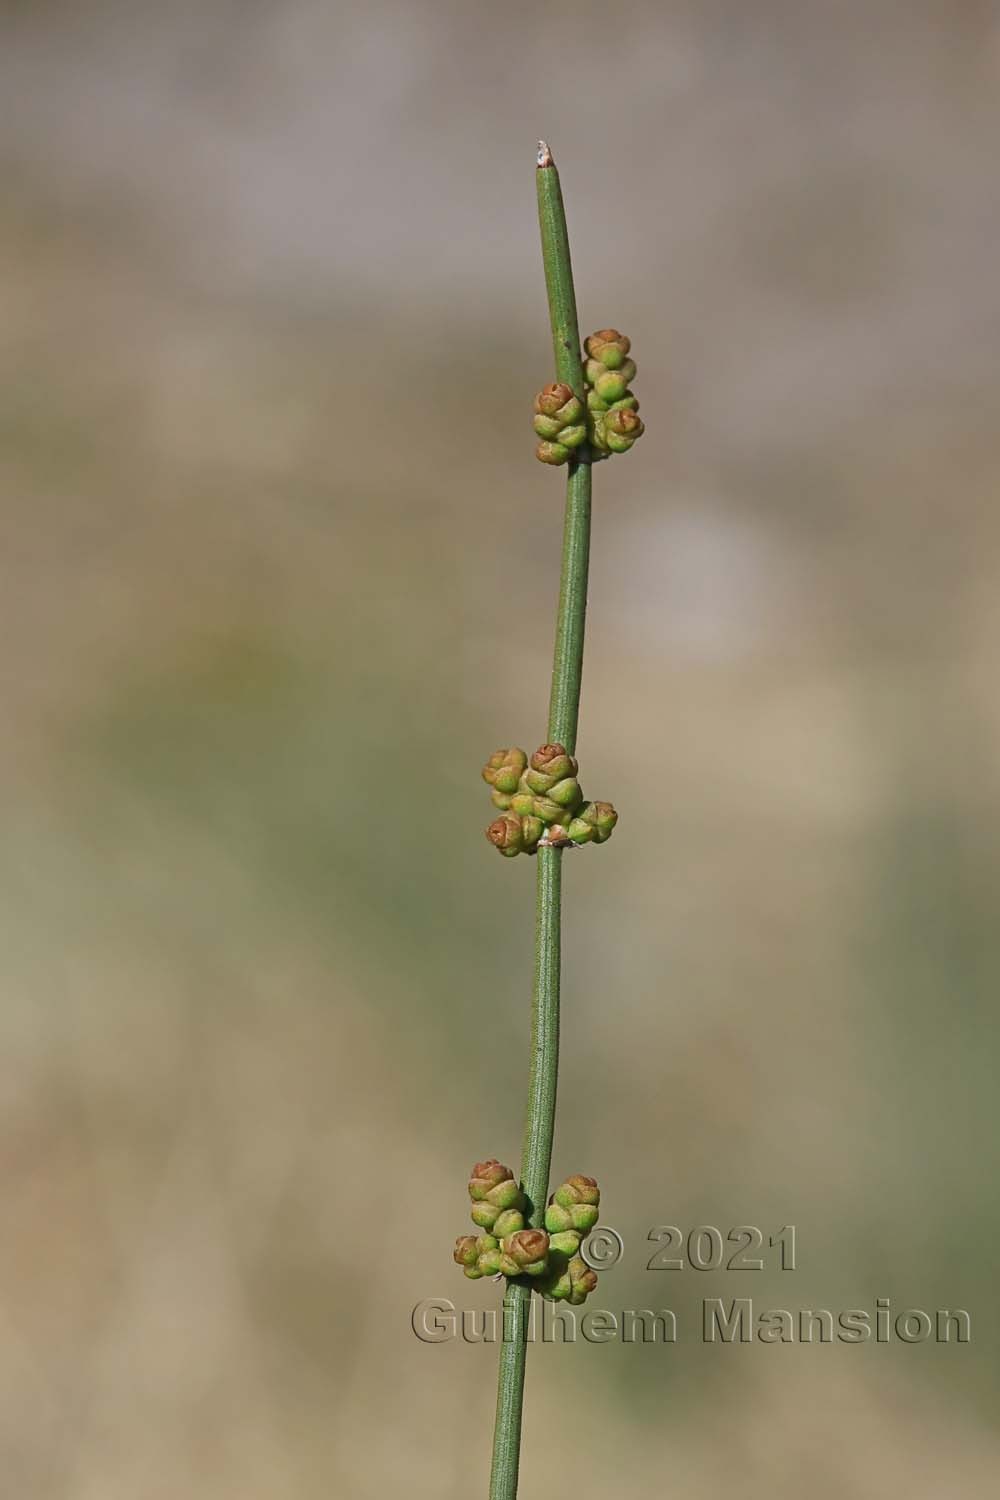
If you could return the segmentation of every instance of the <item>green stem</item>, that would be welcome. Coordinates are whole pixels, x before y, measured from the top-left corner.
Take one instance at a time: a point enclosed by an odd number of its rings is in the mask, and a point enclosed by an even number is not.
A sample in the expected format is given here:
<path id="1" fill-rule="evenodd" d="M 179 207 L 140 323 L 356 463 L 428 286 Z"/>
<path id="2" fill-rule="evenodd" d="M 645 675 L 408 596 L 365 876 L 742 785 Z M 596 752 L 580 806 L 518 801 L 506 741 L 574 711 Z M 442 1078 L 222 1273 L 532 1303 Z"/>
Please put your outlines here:
<path id="1" fill-rule="evenodd" d="M 532 1036 L 528 1103 L 522 1152 L 521 1179 L 533 1227 L 541 1227 L 547 1198 L 556 1110 L 559 1037 L 561 921 L 561 849 L 544 847 L 538 849 Z M 591 456 L 584 446 L 570 466 L 567 487 L 562 564 L 547 738 L 575 751 L 581 686 L 590 538 Z M 558 174 L 547 147 L 540 145 L 537 176 L 539 219 L 557 377 L 583 396 L 583 379 L 575 299 L 567 231 Z M 516 1500 L 517 1491 L 528 1327 L 532 1289 L 510 1281 L 504 1303 L 504 1333 L 500 1356 L 490 1500 Z"/>

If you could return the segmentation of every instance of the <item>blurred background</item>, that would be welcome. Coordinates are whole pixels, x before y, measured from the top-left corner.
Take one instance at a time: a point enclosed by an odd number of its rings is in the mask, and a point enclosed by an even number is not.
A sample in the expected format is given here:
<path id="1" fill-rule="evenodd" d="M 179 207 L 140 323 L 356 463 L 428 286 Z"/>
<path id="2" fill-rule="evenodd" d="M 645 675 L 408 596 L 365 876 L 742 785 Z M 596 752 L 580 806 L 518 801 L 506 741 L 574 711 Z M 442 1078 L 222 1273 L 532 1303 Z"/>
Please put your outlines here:
<path id="1" fill-rule="evenodd" d="M 544 739 L 564 485 L 531 457 L 530 397 L 552 372 L 534 204 L 534 142 L 546 135 L 563 172 L 583 329 L 613 324 L 633 334 L 647 436 L 630 456 L 599 468 L 581 745 L 584 786 L 623 814 L 611 845 L 567 861 L 563 1067 L 554 1172 L 596 1174 L 626 1258 L 602 1279 L 597 1306 L 674 1308 L 678 1344 L 538 1347 L 530 1353 L 521 1495 L 986 1496 L 999 1462 L 995 1285 L 1000 842 L 1000 178 L 1000 6 L 988 0 L 704 0 L 628 7 L 373 3 L 8 3 L 0 11 L 3 584 L 2 1117 L 0 1448 L 11 1492 L 38 1500 L 254 1500 L 485 1494 L 497 1349 L 417 1341 L 409 1317 L 422 1297 L 495 1306 L 494 1284 L 466 1283 L 450 1259 L 474 1159 L 518 1159 L 527 1070 L 534 866 L 497 859 L 481 835 L 492 813 L 478 768 L 495 745 Z M 756 1307 L 968 1308 L 970 1345 L 704 1346 L 700 1299 L 751 1295 Z M 650 1226 L 797 1225 L 796 1272 L 647 1272 Z"/>

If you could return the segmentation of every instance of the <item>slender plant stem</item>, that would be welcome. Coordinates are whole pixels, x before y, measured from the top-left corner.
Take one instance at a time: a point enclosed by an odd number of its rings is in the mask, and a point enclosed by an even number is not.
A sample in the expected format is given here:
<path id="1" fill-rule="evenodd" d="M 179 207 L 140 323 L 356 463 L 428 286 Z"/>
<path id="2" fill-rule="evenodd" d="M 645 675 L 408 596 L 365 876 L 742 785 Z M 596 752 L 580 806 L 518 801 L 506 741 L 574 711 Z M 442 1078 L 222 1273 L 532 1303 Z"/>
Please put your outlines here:
<path id="1" fill-rule="evenodd" d="M 535 954 L 529 1094 L 522 1151 L 521 1178 L 532 1226 L 541 1227 L 546 1204 L 554 1132 L 558 1073 L 561 941 L 561 849 L 540 846 L 537 856 Z M 584 445 L 568 473 L 561 576 L 548 725 L 548 740 L 564 744 L 571 754 L 575 751 L 581 686 L 590 541 L 591 489 L 591 456 Z M 546 146 L 540 142 L 537 176 L 539 221 L 557 377 L 583 398 L 583 377 L 575 298 L 566 223 L 557 169 Z M 490 1500 L 516 1500 L 531 1289 L 511 1280 L 505 1298 L 490 1493 Z"/>

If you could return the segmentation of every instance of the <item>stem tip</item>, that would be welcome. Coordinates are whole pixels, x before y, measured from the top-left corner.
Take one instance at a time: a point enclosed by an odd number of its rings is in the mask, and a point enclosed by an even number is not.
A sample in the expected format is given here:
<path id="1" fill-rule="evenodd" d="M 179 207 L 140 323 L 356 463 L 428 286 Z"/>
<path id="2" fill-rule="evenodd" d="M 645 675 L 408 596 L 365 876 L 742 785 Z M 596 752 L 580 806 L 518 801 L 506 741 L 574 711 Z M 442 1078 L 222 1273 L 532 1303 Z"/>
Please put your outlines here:
<path id="1" fill-rule="evenodd" d="M 550 149 L 544 140 L 539 140 L 537 158 L 537 167 L 541 169 L 554 166 L 554 161 Z"/>

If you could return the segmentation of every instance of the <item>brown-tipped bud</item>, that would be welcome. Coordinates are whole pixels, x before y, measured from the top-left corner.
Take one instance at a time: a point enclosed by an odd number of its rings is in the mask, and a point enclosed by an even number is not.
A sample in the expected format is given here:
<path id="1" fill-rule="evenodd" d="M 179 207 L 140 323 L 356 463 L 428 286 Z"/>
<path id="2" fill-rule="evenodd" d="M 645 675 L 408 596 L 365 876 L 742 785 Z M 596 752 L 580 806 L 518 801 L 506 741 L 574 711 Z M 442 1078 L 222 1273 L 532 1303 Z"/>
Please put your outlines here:
<path id="1" fill-rule="evenodd" d="M 468 1185 L 469 1197 L 475 1201 L 483 1200 L 497 1187 L 504 1182 L 513 1181 L 513 1171 L 496 1159 L 491 1158 L 476 1163 L 471 1171 Z"/>
<path id="2" fill-rule="evenodd" d="M 524 844 L 521 819 L 512 813 L 507 813 L 494 820 L 486 830 L 486 836 L 504 857 L 512 857 L 524 851 Z"/>
<path id="3" fill-rule="evenodd" d="M 627 408 L 618 408 L 607 413 L 604 424 L 606 440 L 609 448 L 612 452 L 627 452 L 644 432 L 644 424 L 635 411 Z"/>
<path id="4" fill-rule="evenodd" d="M 554 416 L 571 401 L 576 399 L 572 388 L 564 382 L 555 382 L 544 387 L 535 397 L 534 412 L 548 416 Z"/>
<path id="5" fill-rule="evenodd" d="M 547 830 L 539 846 L 547 845 L 551 847 L 565 847 L 572 843 L 564 827 L 560 824 L 552 824 Z"/>
<path id="6" fill-rule="evenodd" d="M 549 1240 L 548 1234 L 544 1230 L 524 1229 L 504 1239 L 502 1243 L 502 1252 L 517 1268 L 516 1274 L 541 1275 L 547 1268 L 547 1259 Z"/>
<path id="7" fill-rule="evenodd" d="M 607 369 L 611 370 L 620 368 L 629 352 L 631 346 L 629 338 L 614 329 L 601 329 L 592 334 L 585 340 L 584 347 L 586 354 L 591 358 L 598 361 Z"/>
<path id="8" fill-rule="evenodd" d="M 598 1282 L 597 1274 L 586 1263 L 581 1257 L 577 1256 L 570 1261 L 567 1269 L 571 1285 L 571 1290 L 567 1300 L 574 1305 L 581 1305 L 589 1294 L 596 1289 Z"/>
<path id="9" fill-rule="evenodd" d="M 580 422 L 584 412 L 583 404 L 574 396 L 566 405 L 553 415 L 536 412 L 533 418 L 534 432 L 542 439 L 563 441 L 567 446 L 576 446 L 576 441 L 569 436 L 576 428 Z"/>
<path id="10" fill-rule="evenodd" d="M 497 1228 L 498 1221 L 508 1210 L 522 1210 L 524 1205 L 523 1196 L 510 1168 L 493 1159 L 475 1164 L 469 1184 L 469 1192 L 473 1202 L 471 1217 L 475 1224 L 498 1240 L 502 1231 Z"/>
<path id="11" fill-rule="evenodd" d="M 534 430 L 543 441 L 536 447 L 536 458 L 545 463 L 558 465 L 566 462 L 571 451 L 586 442 L 587 428 L 583 404 L 566 383 L 558 382 L 544 388 L 535 398 Z"/>
<path id="12" fill-rule="evenodd" d="M 564 1181 L 554 1192 L 553 1201 L 568 1207 L 578 1203 L 583 1203 L 600 1206 L 600 1191 L 596 1179 L 580 1174 L 575 1174 Z"/>
<path id="13" fill-rule="evenodd" d="M 524 751 L 516 747 L 494 751 L 482 770 L 482 778 L 499 793 L 511 794 L 517 790 L 518 782 L 527 765 L 527 756 Z"/>
<path id="14" fill-rule="evenodd" d="M 453 1257 L 456 1263 L 464 1267 L 475 1266 L 480 1253 L 476 1236 L 466 1235 L 456 1239 Z"/>
<path id="15" fill-rule="evenodd" d="M 530 757 L 530 772 L 525 772 L 525 779 L 533 790 L 540 792 L 548 791 L 548 787 L 536 786 L 531 782 L 530 776 L 531 772 L 549 778 L 549 786 L 565 777 L 577 775 L 578 763 L 567 751 L 564 745 L 557 742 L 542 744 Z"/>
<path id="16" fill-rule="evenodd" d="M 581 1175 L 575 1175 L 569 1178 L 556 1189 L 546 1210 L 545 1219 L 546 1228 L 562 1231 L 572 1229 L 584 1234 L 596 1225 L 599 1217 L 600 1191 L 595 1179 Z"/>
<path id="17" fill-rule="evenodd" d="M 618 815 L 612 804 L 604 802 L 588 803 L 578 816 L 594 828 L 594 834 L 593 841 L 599 844 L 605 842 L 611 835 L 618 821 Z"/>

